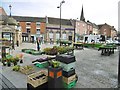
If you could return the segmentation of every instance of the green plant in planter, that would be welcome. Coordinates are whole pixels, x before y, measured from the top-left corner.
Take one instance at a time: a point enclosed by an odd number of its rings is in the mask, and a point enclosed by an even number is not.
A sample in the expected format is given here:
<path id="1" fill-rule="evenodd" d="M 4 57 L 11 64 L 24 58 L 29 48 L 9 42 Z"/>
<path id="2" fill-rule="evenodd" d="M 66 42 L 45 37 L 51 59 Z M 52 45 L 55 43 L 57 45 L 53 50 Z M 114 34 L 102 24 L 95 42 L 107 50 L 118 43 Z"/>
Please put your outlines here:
<path id="1" fill-rule="evenodd" d="M 51 48 L 45 48 L 43 51 L 46 53 L 44 54 L 49 54 L 51 50 Z"/>
<path id="2" fill-rule="evenodd" d="M 54 68 L 58 68 L 60 64 L 58 61 L 52 60 L 51 62 L 51 66 Z"/>
<path id="3" fill-rule="evenodd" d="M 51 50 L 50 53 L 50 55 L 57 55 L 58 51 L 57 47 L 54 46 Z"/>
<path id="4" fill-rule="evenodd" d="M 67 52 L 66 51 L 65 47 L 61 46 L 62 47 L 58 47 L 58 50 L 59 54 L 63 54 Z"/>
<path id="5" fill-rule="evenodd" d="M 59 38 L 56 42 L 58 45 L 60 42 Z"/>
<path id="6" fill-rule="evenodd" d="M 33 66 L 27 65 L 28 66 L 24 66 L 22 67 L 26 70 L 32 70 L 33 68 Z"/>
<path id="7" fill-rule="evenodd" d="M 14 65 L 14 66 L 18 64 L 17 63 L 19 60 L 19 58 L 17 57 L 13 58 L 11 58 L 11 60 Z"/>
<path id="8" fill-rule="evenodd" d="M 16 65 L 11 69 L 14 71 L 19 71 L 20 69 L 20 65 Z"/>
<path id="9" fill-rule="evenodd" d="M 7 66 L 10 67 L 11 65 L 11 58 L 7 59 Z"/>
<path id="10" fill-rule="evenodd" d="M 16 57 L 14 58 L 17 63 L 19 61 L 19 57 Z"/>

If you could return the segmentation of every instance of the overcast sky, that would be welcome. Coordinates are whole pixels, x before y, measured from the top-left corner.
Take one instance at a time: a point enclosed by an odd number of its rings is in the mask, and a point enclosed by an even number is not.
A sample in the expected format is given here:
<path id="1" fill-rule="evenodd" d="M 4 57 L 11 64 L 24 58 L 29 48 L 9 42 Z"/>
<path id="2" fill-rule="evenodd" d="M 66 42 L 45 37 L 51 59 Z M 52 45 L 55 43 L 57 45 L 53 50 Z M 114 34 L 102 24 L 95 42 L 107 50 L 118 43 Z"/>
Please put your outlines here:
<path id="1" fill-rule="evenodd" d="M 82 6 L 83 4 L 84 12 L 85 19 L 97 24 L 102 24 L 106 23 L 110 25 L 115 26 L 116 29 L 118 29 L 118 3 L 120 0 L 65 0 L 65 2 L 62 6 L 62 18 L 67 19 L 80 19 L 81 12 Z M 0 0 L 2 3 L 0 5 L 1 6 L 5 9 L 6 13 L 9 15 L 10 12 L 9 7 L 10 3 L 12 6 L 12 15 L 23 16 L 43 17 L 47 16 L 50 17 L 54 17 L 59 18 L 60 16 L 60 12 L 59 8 L 57 8 L 62 0 Z"/>

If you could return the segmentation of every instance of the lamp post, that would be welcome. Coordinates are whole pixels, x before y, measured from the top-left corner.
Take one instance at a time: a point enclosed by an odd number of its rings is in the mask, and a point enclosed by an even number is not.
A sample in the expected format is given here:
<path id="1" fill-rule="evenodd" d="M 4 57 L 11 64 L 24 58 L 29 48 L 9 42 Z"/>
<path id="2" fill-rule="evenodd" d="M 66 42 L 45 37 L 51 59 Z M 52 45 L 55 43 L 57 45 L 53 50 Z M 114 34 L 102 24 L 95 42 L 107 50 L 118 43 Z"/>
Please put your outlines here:
<path id="1" fill-rule="evenodd" d="M 60 2 L 60 6 L 56 7 L 59 8 L 60 8 L 60 47 L 61 45 L 61 7 L 64 2 L 65 4 L 65 1 L 64 0 Z"/>
<path id="2" fill-rule="evenodd" d="M 12 6 L 10 5 L 9 4 L 10 12 L 10 18 L 11 16 L 11 10 Z"/>
<path id="3" fill-rule="evenodd" d="M 14 39 L 15 41 L 14 37 L 15 38 L 13 31 L 11 34 L 10 32 L 10 42 L 12 37 L 12 48 L 15 49 L 14 44 Z M 11 16 L 11 11 L 12 5 L 9 5 L 10 13 L 10 19 L 12 15 Z"/>
<path id="4" fill-rule="evenodd" d="M 76 33 L 75 32 L 76 24 L 76 20 L 74 18 L 74 42 L 75 44 L 75 39 Z"/>

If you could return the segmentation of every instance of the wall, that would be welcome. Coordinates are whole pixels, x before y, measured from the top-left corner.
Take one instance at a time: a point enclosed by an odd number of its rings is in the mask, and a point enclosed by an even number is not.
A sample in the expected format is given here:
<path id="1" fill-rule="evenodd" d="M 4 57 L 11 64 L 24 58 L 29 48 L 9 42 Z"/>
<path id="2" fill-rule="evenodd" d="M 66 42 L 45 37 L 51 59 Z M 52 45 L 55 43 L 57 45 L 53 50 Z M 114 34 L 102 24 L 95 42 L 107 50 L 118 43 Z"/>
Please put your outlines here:
<path id="1" fill-rule="evenodd" d="M 19 23 L 21 27 L 22 33 L 26 33 L 27 32 L 26 29 L 26 22 L 19 22 Z"/>
<path id="2" fill-rule="evenodd" d="M 111 36 L 111 27 L 109 25 L 105 24 L 100 28 L 100 34 L 106 35 L 107 37 Z"/>
<path id="3" fill-rule="evenodd" d="M 59 37 L 60 33 L 59 35 L 60 31 L 60 28 L 59 30 L 60 26 L 59 25 L 47 24 L 46 29 L 46 38 L 47 42 L 50 42 L 50 38 L 52 38 L 52 41 L 55 42 L 57 41 L 56 36 L 57 33 Z M 63 33 L 64 31 L 66 34 L 66 38 L 67 36 L 66 40 L 68 40 L 68 36 L 71 36 L 69 34 L 71 31 L 72 35 L 71 34 L 72 38 L 72 42 L 74 38 L 74 27 L 72 26 L 62 25 L 61 28 L 61 34 L 62 40 L 64 36 Z"/>
<path id="4" fill-rule="evenodd" d="M 80 35 L 87 34 L 87 24 L 85 22 L 81 21 L 77 21 L 76 24 L 76 33 Z"/>
<path id="5" fill-rule="evenodd" d="M 36 34 L 36 23 L 35 22 L 31 22 L 30 26 L 31 26 L 30 30 L 30 34 Z"/>

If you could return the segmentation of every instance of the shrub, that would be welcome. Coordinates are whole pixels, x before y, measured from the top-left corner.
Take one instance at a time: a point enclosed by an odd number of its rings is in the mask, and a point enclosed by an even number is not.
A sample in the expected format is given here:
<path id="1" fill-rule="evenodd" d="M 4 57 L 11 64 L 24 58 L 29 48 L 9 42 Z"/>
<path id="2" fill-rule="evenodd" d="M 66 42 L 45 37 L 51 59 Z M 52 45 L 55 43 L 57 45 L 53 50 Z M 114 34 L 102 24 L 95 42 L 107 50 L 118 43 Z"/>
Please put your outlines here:
<path id="1" fill-rule="evenodd" d="M 52 67 L 54 68 L 58 68 L 60 64 L 58 61 L 53 60 L 50 62 Z"/>
<path id="2" fill-rule="evenodd" d="M 14 66 L 12 70 L 15 71 L 19 71 L 20 69 L 20 65 L 15 65 L 17 66 Z"/>
<path id="3" fill-rule="evenodd" d="M 44 53 L 49 55 L 51 50 L 51 48 L 45 48 L 43 51 L 46 52 Z"/>
<path id="4" fill-rule="evenodd" d="M 73 47 L 66 46 L 68 47 L 60 46 L 53 46 L 53 48 L 45 48 L 44 50 L 45 54 L 52 55 L 57 55 L 59 52 L 59 54 L 63 54 L 73 50 Z"/>

